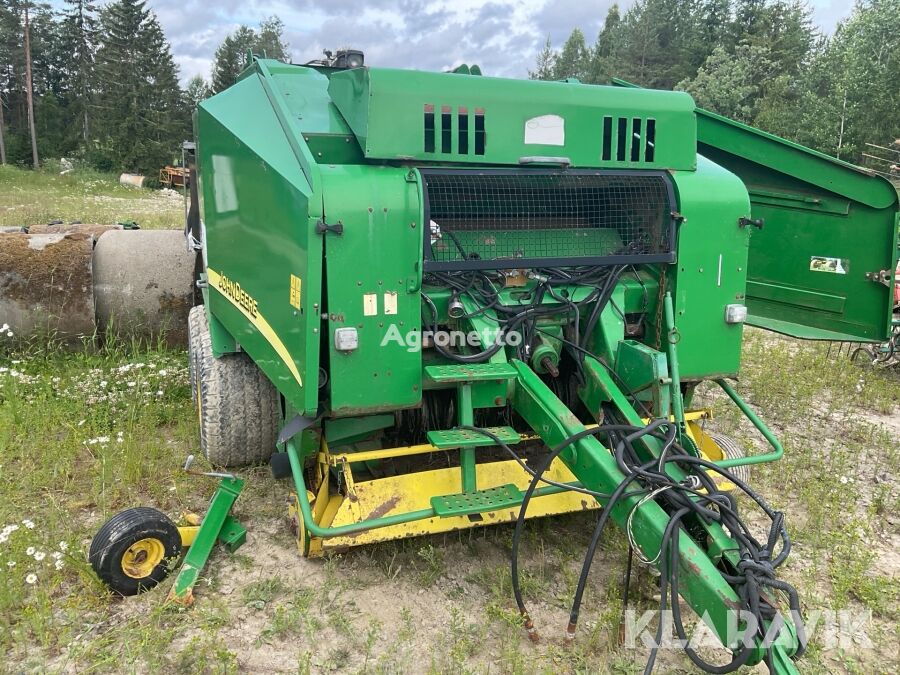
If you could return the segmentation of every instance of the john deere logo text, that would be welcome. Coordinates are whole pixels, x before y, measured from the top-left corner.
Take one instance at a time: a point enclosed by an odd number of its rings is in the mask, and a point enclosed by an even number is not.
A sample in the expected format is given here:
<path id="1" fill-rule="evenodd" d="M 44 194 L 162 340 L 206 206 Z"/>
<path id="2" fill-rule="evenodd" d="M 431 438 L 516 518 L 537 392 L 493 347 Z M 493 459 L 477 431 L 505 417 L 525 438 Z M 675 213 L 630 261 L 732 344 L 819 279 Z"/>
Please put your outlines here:
<path id="1" fill-rule="evenodd" d="M 258 315 L 258 305 L 257 301 L 244 291 L 238 282 L 233 281 L 224 275 L 219 279 L 218 289 L 232 300 L 236 304 L 245 310 L 254 320 Z"/>

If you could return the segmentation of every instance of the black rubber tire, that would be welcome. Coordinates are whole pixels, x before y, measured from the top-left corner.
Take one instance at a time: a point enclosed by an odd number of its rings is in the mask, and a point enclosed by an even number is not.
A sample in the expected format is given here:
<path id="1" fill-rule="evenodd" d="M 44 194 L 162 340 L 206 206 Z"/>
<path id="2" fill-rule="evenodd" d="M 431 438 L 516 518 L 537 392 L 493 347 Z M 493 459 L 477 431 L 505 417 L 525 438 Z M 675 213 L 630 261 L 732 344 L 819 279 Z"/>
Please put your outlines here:
<path id="1" fill-rule="evenodd" d="M 176 526 L 166 515 L 155 509 L 147 507 L 134 507 L 115 514 L 102 526 L 92 540 L 89 552 L 89 561 L 97 576 L 112 590 L 122 596 L 132 596 L 156 586 L 167 577 L 174 562 L 180 557 L 182 550 L 180 534 Z M 131 546 L 142 539 L 155 539 L 162 543 L 165 553 L 163 559 L 144 578 L 135 578 L 126 574 L 122 566 L 122 558 Z"/>
<path id="2" fill-rule="evenodd" d="M 738 444 L 733 438 L 717 432 L 707 432 L 708 436 L 724 451 L 727 459 L 741 459 L 746 457 L 746 453 L 741 445 Z M 750 465 L 742 465 L 726 469 L 734 476 L 745 483 L 749 484 L 750 476 Z"/>
<path id="3" fill-rule="evenodd" d="M 279 394 L 272 384 L 246 353 L 242 352 L 215 358 L 212 351 L 211 340 L 205 308 L 197 306 L 191 309 L 189 316 L 189 355 L 193 397 L 198 409 L 201 450 L 213 465 L 224 467 L 231 467 L 263 463 L 275 452 L 281 411 Z"/>

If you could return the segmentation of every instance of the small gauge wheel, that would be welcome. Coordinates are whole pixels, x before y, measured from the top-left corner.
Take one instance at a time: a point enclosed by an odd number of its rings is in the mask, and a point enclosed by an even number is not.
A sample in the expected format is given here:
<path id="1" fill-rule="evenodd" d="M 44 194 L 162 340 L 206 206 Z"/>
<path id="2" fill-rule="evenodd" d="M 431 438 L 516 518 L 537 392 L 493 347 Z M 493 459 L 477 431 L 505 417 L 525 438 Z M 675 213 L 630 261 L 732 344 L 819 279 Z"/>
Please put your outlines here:
<path id="1" fill-rule="evenodd" d="M 289 526 L 292 533 L 296 538 L 299 551 L 303 557 L 310 557 L 311 537 L 306 527 L 296 494 L 292 494 L 290 500 L 288 518 Z M 308 498 L 312 497 L 312 493 L 307 491 Z"/>
<path id="2" fill-rule="evenodd" d="M 746 455 L 744 448 L 737 443 L 733 438 L 717 432 L 708 432 L 709 437 L 722 449 L 725 454 L 725 459 L 729 460 L 736 459 L 743 459 Z M 750 483 L 750 465 L 745 464 L 731 467 L 728 471 L 737 478 L 746 484 Z M 725 479 L 721 474 L 714 474 L 718 479 Z"/>
<path id="3" fill-rule="evenodd" d="M 181 537 L 177 527 L 166 515 L 152 508 L 136 507 L 117 513 L 102 526 L 91 542 L 89 558 L 92 567 L 100 579 L 115 592 L 123 596 L 130 596 L 153 588 L 167 577 L 175 560 L 182 554 Z"/>

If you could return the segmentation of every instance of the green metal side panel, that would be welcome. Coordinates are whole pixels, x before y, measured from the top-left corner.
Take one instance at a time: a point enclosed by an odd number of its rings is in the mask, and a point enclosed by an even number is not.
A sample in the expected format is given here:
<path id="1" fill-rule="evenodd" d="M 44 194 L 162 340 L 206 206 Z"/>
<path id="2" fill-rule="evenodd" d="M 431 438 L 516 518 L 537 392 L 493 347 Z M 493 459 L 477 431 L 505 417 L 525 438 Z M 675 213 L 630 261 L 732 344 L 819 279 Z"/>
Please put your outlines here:
<path id="1" fill-rule="evenodd" d="M 849 183 L 831 190 L 760 163 L 764 158 L 742 156 L 750 142 L 774 146 L 775 142 L 737 128 L 745 137 L 740 146 L 726 142 L 734 130 L 718 135 L 711 133 L 728 127 L 701 125 L 705 131 L 699 148 L 711 158 L 741 176 L 750 191 L 752 216 L 764 219 L 764 227 L 751 233 L 747 293 L 751 324 L 806 339 L 845 340 L 861 341 L 886 339 L 890 329 L 892 289 L 865 276 L 897 267 L 897 210 L 896 193 L 887 181 L 813 157 L 821 168 L 845 173 Z M 815 172 L 803 150 L 790 144 L 785 151 L 802 158 L 801 167 L 788 165 L 789 156 L 782 158 L 795 175 L 801 169 Z M 860 181 L 869 181 L 868 190 L 858 186 Z M 812 174 L 818 183 L 824 183 L 819 174 Z"/>
<path id="2" fill-rule="evenodd" d="M 414 174 L 400 168 L 363 166 L 322 166 L 322 177 L 325 188 L 324 215 L 328 225 L 343 224 L 343 234 L 325 234 L 328 323 L 326 336 L 329 361 L 331 411 L 334 416 L 348 416 L 414 406 L 421 400 L 422 356 L 420 349 L 410 349 L 396 338 L 421 328 L 421 282 L 422 232 L 418 185 Z M 340 352 L 335 346 L 335 330 L 347 327 L 357 328 L 358 348 Z"/>
<path id="3" fill-rule="evenodd" d="M 737 374 L 739 369 L 742 334 L 742 325 L 725 323 L 725 309 L 728 304 L 744 304 L 749 233 L 738 225 L 739 218 L 750 213 L 749 197 L 743 184 L 736 176 L 703 157 L 699 157 L 697 173 L 675 172 L 673 176 L 680 211 L 685 219 L 678 229 L 678 261 L 667 270 L 675 279 L 674 303 L 676 328 L 679 334 L 677 347 L 681 378 L 685 380 Z M 665 350 L 665 335 L 659 349 Z"/>
<path id="4" fill-rule="evenodd" d="M 265 63 L 274 85 L 283 94 L 286 107 L 290 113 L 297 121 L 297 125 L 304 134 L 332 134 L 352 136 L 352 131 L 331 101 L 328 91 L 329 78 L 315 69 L 287 64 L 267 59 Z"/>
<path id="5" fill-rule="evenodd" d="M 288 117 L 295 122 L 314 160 L 319 163 L 364 164 L 364 158 L 353 132 L 332 102 L 328 92 L 329 79 L 326 75 L 314 69 L 292 65 L 266 59 L 263 63 L 268 71 L 273 90 L 279 91 Z"/>
<path id="6" fill-rule="evenodd" d="M 206 233 L 210 312 L 235 339 L 297 410 L 313 414 L 318 404 L 319 331 L 321 320 L 317 313 L 321 292 L 322 241 L 311 232 L 321 211 L 321 198 L 314 195 L 305 172 L 318 172 L 315 163 L 306 162 L 305 170 L 298 157 L 298 146 L 288 142 L 283 116 L 267 91 L 259 74 L 252 72 L 229 89 L 201 103 L 198 113 L 198 151 Z"/>
<path id="7" fill-rule="evenodd" d="M 602 167 L 692 170 L 696 164 L 694 104 L 687 93 L 621 89 L 568 82 L 548 82 L 402 70 L 365 68 L 332 73 L 328 90 L 333 101 L 355 134 L 367 158 L 486 164 L 519 164 L 522 157 L 568 157 L 576 167 Z M 429 106 L 435 118 L 434 151 L 426 151 L 426 116 Z M 484 154 L 477 153 L 475 135 L 476 115 L 483 115 L 485 138 Z M 604 160 L 604 118 L 612 120 L 609 159 Z M 654 122 L 652 157 L 647 152 L 647 120 Z M 446 149 L 443 144 L 443 131 L 448 132 Z M 461 122 L 467 123 L 467 133 L 461 131 Z M 620 138 L 619 120 L 624 124 Z"/>

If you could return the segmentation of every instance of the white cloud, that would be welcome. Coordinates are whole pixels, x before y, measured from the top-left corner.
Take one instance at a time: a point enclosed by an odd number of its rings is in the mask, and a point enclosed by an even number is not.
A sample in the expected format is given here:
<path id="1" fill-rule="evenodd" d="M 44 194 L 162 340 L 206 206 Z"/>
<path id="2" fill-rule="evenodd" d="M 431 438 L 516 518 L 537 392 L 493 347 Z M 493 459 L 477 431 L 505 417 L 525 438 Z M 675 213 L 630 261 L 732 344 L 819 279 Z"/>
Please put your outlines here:
<path id="1" fill-rule="evenodd" d="M 156 13 L 168 37 L 183 82 L 198 74 L 209 78 L 214 50 L 226 35 L 242 23 L 254 27 L 273 13 L 281 17 L 295 63 L 320 57 L 322 50 L 351 46 L 364 50 L 368 64 L 389 67 L 407 67 L 428 70 L 443 70 L 461 63 L 479 63 L 487 74 L 524 78 L 548 35 L 558 47 L 575 26 L 581 28 L 592 43 L 610 5 L 617 0 L 376 0 L 279 0 L 216 0 L 148 0 L 148 4 Z M 838 21 L 848 16 L 853 6 L 846 0 L 811 0 L 815 22 L 826 32 L 831 32 Z M 623 13 L 634 0 L 619 0 Z"/>

